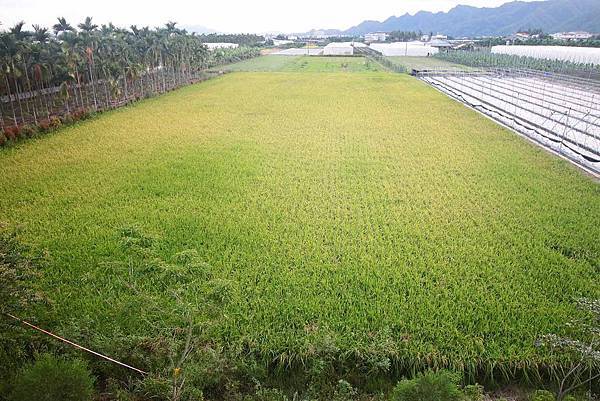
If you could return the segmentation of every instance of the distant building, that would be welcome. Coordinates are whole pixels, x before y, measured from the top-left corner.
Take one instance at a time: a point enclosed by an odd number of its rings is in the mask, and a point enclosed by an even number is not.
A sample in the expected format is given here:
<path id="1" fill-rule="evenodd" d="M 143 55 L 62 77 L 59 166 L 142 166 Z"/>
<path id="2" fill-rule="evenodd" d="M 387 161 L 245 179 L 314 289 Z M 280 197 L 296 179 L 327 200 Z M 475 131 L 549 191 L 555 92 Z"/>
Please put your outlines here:
<path id="1" fill-rule="evenodd" d="M 441 34 L 437 34 L 430 37 L 431 42 L 432 41 L 437 40 L 441 41 L 445 41 L 448 40 L 448 36 L 446 35 Z"/>
<path id="2" fill-rule="evenodd" d="M 368 43 L 379 42 L 384 42 L 388 39 L 388 34 L 384 32 L 375 32 L 371 33 L 368 33 L 364 35 L 364 41 Z"/>
<path id="3" fill-rule="evenodd" d="M 451 43 L 446 40 L 434 39 L 432 39 L 428 44 L 428 46 L 439 49 L 448 49 L 454 47 Z"/>
<path id="4" fill-rule="evenodd" d="M 312 38 L 323 39 L 327 38 L 328 36 L 324 30 L 314 30 L 310 31 L 308 36 Z"/>
<path id="5" fill-rule="evenodd" d="M 293 43 L 295 42 L 292 40 L 274 39 L 273 38 L 273 42 L 274 46 L 281 46 Z"/>
<path id="6" fill-rule="evenodd" d="M 431 38 L 430 35 L 424 34 L 426 35 L 422 35 L 421 40 L 423 42 L 429 42 Z"/>
<path id="7" fill-rule="evenodd" d="M 569 41 L 586 40 L 592 38 L 594 35 L 591 33 L 580 31 L 576 31 L 578 32 L 565 32 L 555 33 L 551 35 L 554 38 L 552 39 Z"/>

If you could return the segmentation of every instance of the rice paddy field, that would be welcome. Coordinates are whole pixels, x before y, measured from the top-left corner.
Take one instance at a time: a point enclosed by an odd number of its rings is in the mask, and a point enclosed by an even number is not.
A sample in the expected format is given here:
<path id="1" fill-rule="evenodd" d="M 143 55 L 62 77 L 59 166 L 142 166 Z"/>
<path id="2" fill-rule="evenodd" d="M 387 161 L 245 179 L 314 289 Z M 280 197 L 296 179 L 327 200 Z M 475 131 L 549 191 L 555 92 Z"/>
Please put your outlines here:
<path id="1" fill-rule="evenodd" d="M 392 56 L 386 58 L 394 63 L 405 67 L 409 72 L 413 69 L 434 69 L 449 68 L 449 69 L 458 67 L 458 65 L 454 63 L 433 57 L 423 57 L 401 56 Z M 462 69 L 467 68 L 464 66 L 460 66 Z"/>
<path id="2" fill-rule="evenodd" d="M 38 321 L 59 333 L 145 369 L 152 369 L 149 356 L 171 329 L 195 321 L 206 344 L 227 349 L 230 355 L 289 370 L 314 360 L 346 361 L 368 372 L 404 372 L 429 366 L 446 366 L 475 373 L 534 371 L 558 363 L 556 357 L 533 345 L 539 335 L 564 332 L 565 323 L 578 314 L 573 301 L 580 297 L 600 298 L 600 185 L 582 172 L 411 77 L 381 71 L 361 58 L 343 59 L 264 56 L 229 68 L 264 72 L 235 72 L 101 115 L 48 136 L 0 151 L 0 221 L 19 230 L 19 240 L 48 255 L 40 282 L 52 305 Z M 218 319 L 206 310 L 218 304 Z"/>
<path id="3" fill-rule="evenodd" d="M 224 67 L 223 70 L 232 72 L 236 71 L 253 72 L 355 72 L 368 72 L 381 71 L 382 67 L 380 65 L 362 57 L 341 57 L 329 56 L 325 57 L 317 56 L 293 56 L 269 55 L 261 57 L 247 60 L 233 64 Z"/>

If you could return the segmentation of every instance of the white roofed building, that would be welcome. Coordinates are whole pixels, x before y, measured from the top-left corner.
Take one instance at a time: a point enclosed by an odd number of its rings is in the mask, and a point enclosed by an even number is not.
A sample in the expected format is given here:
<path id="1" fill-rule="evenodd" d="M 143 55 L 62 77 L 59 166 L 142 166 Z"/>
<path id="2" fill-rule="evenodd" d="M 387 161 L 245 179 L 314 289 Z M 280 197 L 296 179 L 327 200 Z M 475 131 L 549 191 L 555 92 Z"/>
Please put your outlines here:
<path id="1" fill-rule="evenodd" d="M 557 40 L 586 40 L 592 38 L 594 35 L 588 32 L 579 31 L 577 32 L 563 32 L 551 34 L 552 38 L 556 39 Z"/>
<path id="2" fill-rule="evenodd" d="M 377 42 L 384 42 L 388 39 L 388 34 L 384 32 L 376 32 L 372 33 L 368 33 L 364 35 L 364 41 L 368 43 Z"/>

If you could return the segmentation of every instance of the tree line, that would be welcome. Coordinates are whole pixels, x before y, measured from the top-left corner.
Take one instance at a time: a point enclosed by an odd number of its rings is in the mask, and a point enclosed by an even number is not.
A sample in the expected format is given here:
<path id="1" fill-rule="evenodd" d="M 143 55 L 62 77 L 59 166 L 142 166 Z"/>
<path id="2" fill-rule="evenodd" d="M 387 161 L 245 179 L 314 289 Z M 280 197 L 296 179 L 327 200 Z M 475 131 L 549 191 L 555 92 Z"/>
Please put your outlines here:
<path id="1" fill-rule="evenodd" d="M 212 33 L 206 34 L 199 35 L 199 37 L 203 43 L 233 43 L 237 44 L 241 46 L 262 46 L 265 42 L 265 37 L 261 35 L 251 34 L 223 34 Z"/>
<path id="2" fill-rule="evenodd" d="M 33 125 L 45 129 L 60 118 L 76 118 L 80 115 L 120 106 L 132 101 L 164 92 L 205 78 L 209 69 L 217 65 L 230 63 L 259 55 L 259 49 L 242 46 L 235 49 L 218 49 L 211 51 L 203 44 L 203 37 L 178 28 L 175 22 L 168 22 L 162 27 L 155 28 L 131 26 L 127 29 L 116 27 L 111 23 L 99 26 L 89 17 L 75 27 L 62 17 L 50 28 L 34 25 L 31 31 L 24 29 L 24 22 L 18 23 L 6 31 L 0 32 L 0 128 L 9 138 L 17 134 L 21 125 Z"/>
<path id="3" fill-rule="evenodd" d="M 483 47 L 490 47 L 500 45 L 505 45 L 509 41 L 514 44 L 520 45 L 537 46 L 560 46 L 583 47 L 600 47 L 600 35 L 595 35 L 588 39 L 576 40 L 568 40 L 556 39 L 539 29 L 524 31 L 522 32 L 528 32 L 532 37 L 514 40 L 506 37 L 498 37 L 488 38 L 478 41 L 478 46 Z"/>
<path id="4" fill-rule="evenodd" d="M 389 33 L 387 41 L 390 42 L 405 42 L 417 40 L 421 39 L 423 35 L 422 31 L 393 31 Z M 430 37 L 432 36 L 432 32 L 429 36 Z"/>

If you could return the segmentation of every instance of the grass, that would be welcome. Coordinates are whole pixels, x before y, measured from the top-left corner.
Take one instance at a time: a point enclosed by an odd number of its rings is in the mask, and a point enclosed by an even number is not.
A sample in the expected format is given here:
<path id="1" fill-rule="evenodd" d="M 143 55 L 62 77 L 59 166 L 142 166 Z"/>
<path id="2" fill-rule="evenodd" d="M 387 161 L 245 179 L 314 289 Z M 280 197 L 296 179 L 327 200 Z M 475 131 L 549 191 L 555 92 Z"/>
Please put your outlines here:
<path id="1" fill-rule="evenodd" d="M 362 57 L 346 57 L 294 56 L 267 55 L 257 58 L 240 62 L 224 67 L 225 70 L 232 71 L 262 72 L 266 71 L 271 72 L 277 71 L 282 72 L 368 72 L 381 71 L 381 66 Z"/>
<path id="2" fill-rule="evenodd" d="M 57 332 L 146 368 L 146 359 L 131 355 L 152 353 L 143 339 L 164 337 L 167 328 L 184 325 L 188 315 L 203 322 L 206 294 L 223 293 L 222 317 L 201 327 L 212 344 L 221 344 L 245 359 L 251 355 L 286 366 L 326 355 L 337 360 L 361 361 L 370 370 L 384 369 L 388 362 L 400 369 L 440 366 L 486 371 L 551 364 L 556 359 L 534 347 L 534 340 L 542 334 L 557 332 L 577 313 L 572 299 L 583 296 L 599 298 L 600 230 L 600 186 L 581 172 L 410 77 L 391 73 L 234 73 L 123 108 L 0 152 L 0 220 L 20 228 L 20 239 L 49 254 L 42 284 L 52 301 L 50 316 L 43 318 Z M 170 262 L 178 252 L 193 249 L 199 262 L 180 269 L 142 260 L 142 256 L 123 247 L 119 233 L 127 226 L 154 237 L 155 256 Z M 293 67 L 304 71 L 339 71 L 338 59 L 292 59 Z M 361 59 L 349 58 L 350 70 L 361 70 Z M 181 311 L 180 302 L 197 309 Z"/>
<path id="3" fill-rule="evenodd" d="M 395 63 L 403 66 L 410 71 L 413 69 L 442 68 L 457 68 L 455 67 L 466 68 L 460 65 L 439 59 L 432 57 L 414 57 L 394 56 L 392 57 L 386 57 L 391 61 Z"/>

